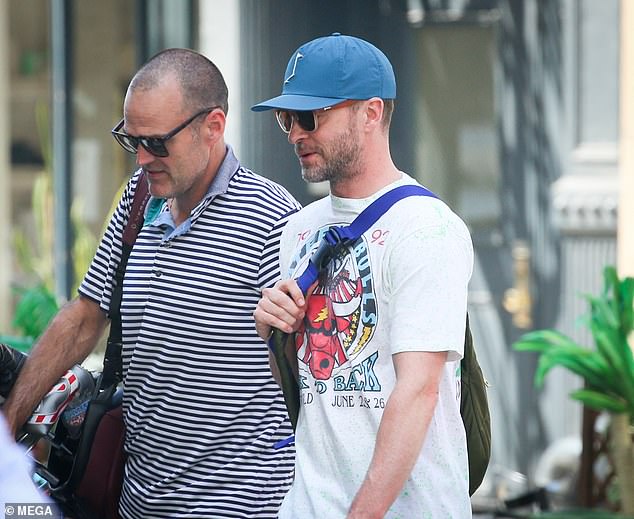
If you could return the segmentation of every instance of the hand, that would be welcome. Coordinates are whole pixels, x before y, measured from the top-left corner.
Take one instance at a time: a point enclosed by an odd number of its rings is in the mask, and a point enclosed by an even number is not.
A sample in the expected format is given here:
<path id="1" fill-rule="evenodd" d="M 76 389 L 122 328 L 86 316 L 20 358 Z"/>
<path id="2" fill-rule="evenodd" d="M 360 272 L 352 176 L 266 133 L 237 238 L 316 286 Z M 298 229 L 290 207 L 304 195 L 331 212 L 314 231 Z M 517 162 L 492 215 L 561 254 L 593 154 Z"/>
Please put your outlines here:
<path id="1" fill-rule="evenodd" d="M 256 322 L 256 330 L 259 336 L 266 341 L 271 336 L 272 328 L 276 328 L 286 333 L 292 333 L 298 329 L 305 314 L 306 306 L 306 300 L 295 280 L 289 279 L 277 282 L 273 288 L 263 289 L 262 296 L 254 312 L 254 318 Z"/>

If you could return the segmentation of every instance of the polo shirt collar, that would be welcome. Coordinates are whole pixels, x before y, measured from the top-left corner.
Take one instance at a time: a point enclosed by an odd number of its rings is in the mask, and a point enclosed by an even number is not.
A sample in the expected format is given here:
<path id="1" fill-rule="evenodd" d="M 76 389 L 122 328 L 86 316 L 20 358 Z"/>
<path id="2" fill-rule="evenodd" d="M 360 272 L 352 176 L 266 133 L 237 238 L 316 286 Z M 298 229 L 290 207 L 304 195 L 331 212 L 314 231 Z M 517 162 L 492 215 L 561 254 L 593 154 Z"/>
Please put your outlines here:
<path id="1" fill-rule="evenodd" d="M 216 196 L 227 192 L 230 180 L 240 166 L 239 162 L 235 155 L 231 146 L 227 144 L 225 157 L 209 187 L 205 196 L 197 206 L 191 211 L 191 218 L 196 219 L 207 206 L 210 200 Z"/>

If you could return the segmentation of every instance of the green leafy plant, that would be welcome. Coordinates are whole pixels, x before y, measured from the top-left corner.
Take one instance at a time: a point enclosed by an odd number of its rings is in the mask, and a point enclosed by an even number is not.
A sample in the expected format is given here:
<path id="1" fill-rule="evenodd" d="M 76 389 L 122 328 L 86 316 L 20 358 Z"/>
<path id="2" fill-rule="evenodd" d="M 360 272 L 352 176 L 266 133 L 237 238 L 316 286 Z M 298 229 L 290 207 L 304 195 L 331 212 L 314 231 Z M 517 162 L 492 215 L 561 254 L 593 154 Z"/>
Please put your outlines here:
<path id="1" fill-rule="evenodd" d="M 20 336 L 0 335 L 0 342 L 7 344 L 23 352 L 28 352 L 34 343 L 43 332 L 53 316 L 57 313 L 59 306 L 55 297 L 49 289 L 44 284 L 39 284 L 32 288 L 17 288 L 16 290 L 19 294 L 19 300 L 16 308 L 12 326 L 22 334 Z"/>
<path id="2" fill-rule="evenodd" d="M 596 349 L 592 350 L 576 343 L 564 334 L 553 330 L 545 330 L 535 331 L 524 335 L 513 345 L 517 351 L 535 351 L 541 353 L 535 377 L 536 386 L 541 387 L 548 372 L 555 366 L 561 366 L 580 376 L 585 382 L 585 387 L 570 394 L 572 398 L 593 409 L 615 413 L 626 413 L 634 420 L 634 356 L 627 340 L 634 326 L 633 298 L 634 294 L 634 278 L 619 279 L 613 266 L 604 269 L 604 290 L 600 296 L 587 296 L 590 307 L 590 315 L 585 321 L 591 332 L 595 342 Z"/>
<path id="3" fill-rule="evenodd" d="M 560 366 L 580 376 L 585 383 L 583 388 L 573 391 L 570 397 L 595 410 L 608 412 L 612 415 L 611 428 L 613 458 L 619 484 L 622 510 L 625 514 L 634 515 L 634 494 L 631 490 L 634 486 L 634 354 L 629 342 L 634 326 L 634 278 L 619 279 L 615 268 L 609 265 L 603 272 L 604 288 L 599 296 L 586 295 L 590 308 L 590 313 L 584 321 L 594 340 L 595 349 L 591 349 L 578 344 L 566 335 L 554 330 L 539 330 L 524 335 L 513 345 L 517 351 L 532 351 L 540 353 L 535 379 L 536 387 L 542 387 L 546 374 L 554 367 Z"/>

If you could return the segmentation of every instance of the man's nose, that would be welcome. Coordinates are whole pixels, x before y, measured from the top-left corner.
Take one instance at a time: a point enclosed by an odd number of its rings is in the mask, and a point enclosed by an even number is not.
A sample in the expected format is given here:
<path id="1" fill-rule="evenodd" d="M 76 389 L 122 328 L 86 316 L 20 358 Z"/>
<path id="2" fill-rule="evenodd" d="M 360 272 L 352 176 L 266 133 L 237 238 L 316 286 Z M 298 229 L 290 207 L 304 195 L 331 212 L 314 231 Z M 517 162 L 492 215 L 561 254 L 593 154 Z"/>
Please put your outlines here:
<path id="1" fill-rule="evenodd" d="M 305 137 L 307 132 L 301 127 L 296 118 L 293 118 L 290 132 L 288 134 L 288 139 L 289 143 L 294 145 L 300 140 Z"/>
<path id="2" fill-rule="evenodd" d="M 137 148 L 136 162 L 139 166 L 143 166 L 148 164 L 154 161 L 155 157 L 150 152 L 145 149 L 143 145 L 139 144 Z"/>

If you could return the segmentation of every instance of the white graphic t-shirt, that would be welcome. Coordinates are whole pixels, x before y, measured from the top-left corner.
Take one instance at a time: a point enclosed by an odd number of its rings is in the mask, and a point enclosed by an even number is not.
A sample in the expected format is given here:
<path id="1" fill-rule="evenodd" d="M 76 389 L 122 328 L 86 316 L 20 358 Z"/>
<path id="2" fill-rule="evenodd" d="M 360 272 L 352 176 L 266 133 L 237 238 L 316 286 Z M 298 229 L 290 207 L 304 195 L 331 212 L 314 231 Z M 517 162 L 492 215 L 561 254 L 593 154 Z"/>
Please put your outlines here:
<path id="1" fill-rule="evenodd" d="M 468 467 L 465 435 L 459 408 L 460 361 L 463 351 L 468 282 L 472 273 L 473 253 L 470 235 L 464 223 L 441 201 L 430 197 L 414 196 L 399 201 L 354 243 L 337 253 L 309 299 L 307 314 L 295 340 L 299 367 L 301 407 L 296 434 L 295 480 L 281 507 L 279 518 L 344 518 L 366 474 L 371 459 L 382 414 L 395 383 L 392 354 L 407 351 L 449 351 L 440 385 L 439 398 L 421 453 L 401 493 L 388 512 L 386 518 L 471 518 L 468 494 Z M 348 225 L 362 210 L 384 192 L 404 183 L 416 183 L 404 173 L 403 178 L 368 199 L 343 199 L 332 196 L 317 201 L 293 216 L 283 231 L 281 246 L 282 277 L 298 277 L 325 232 L 333 225 Z"/>

